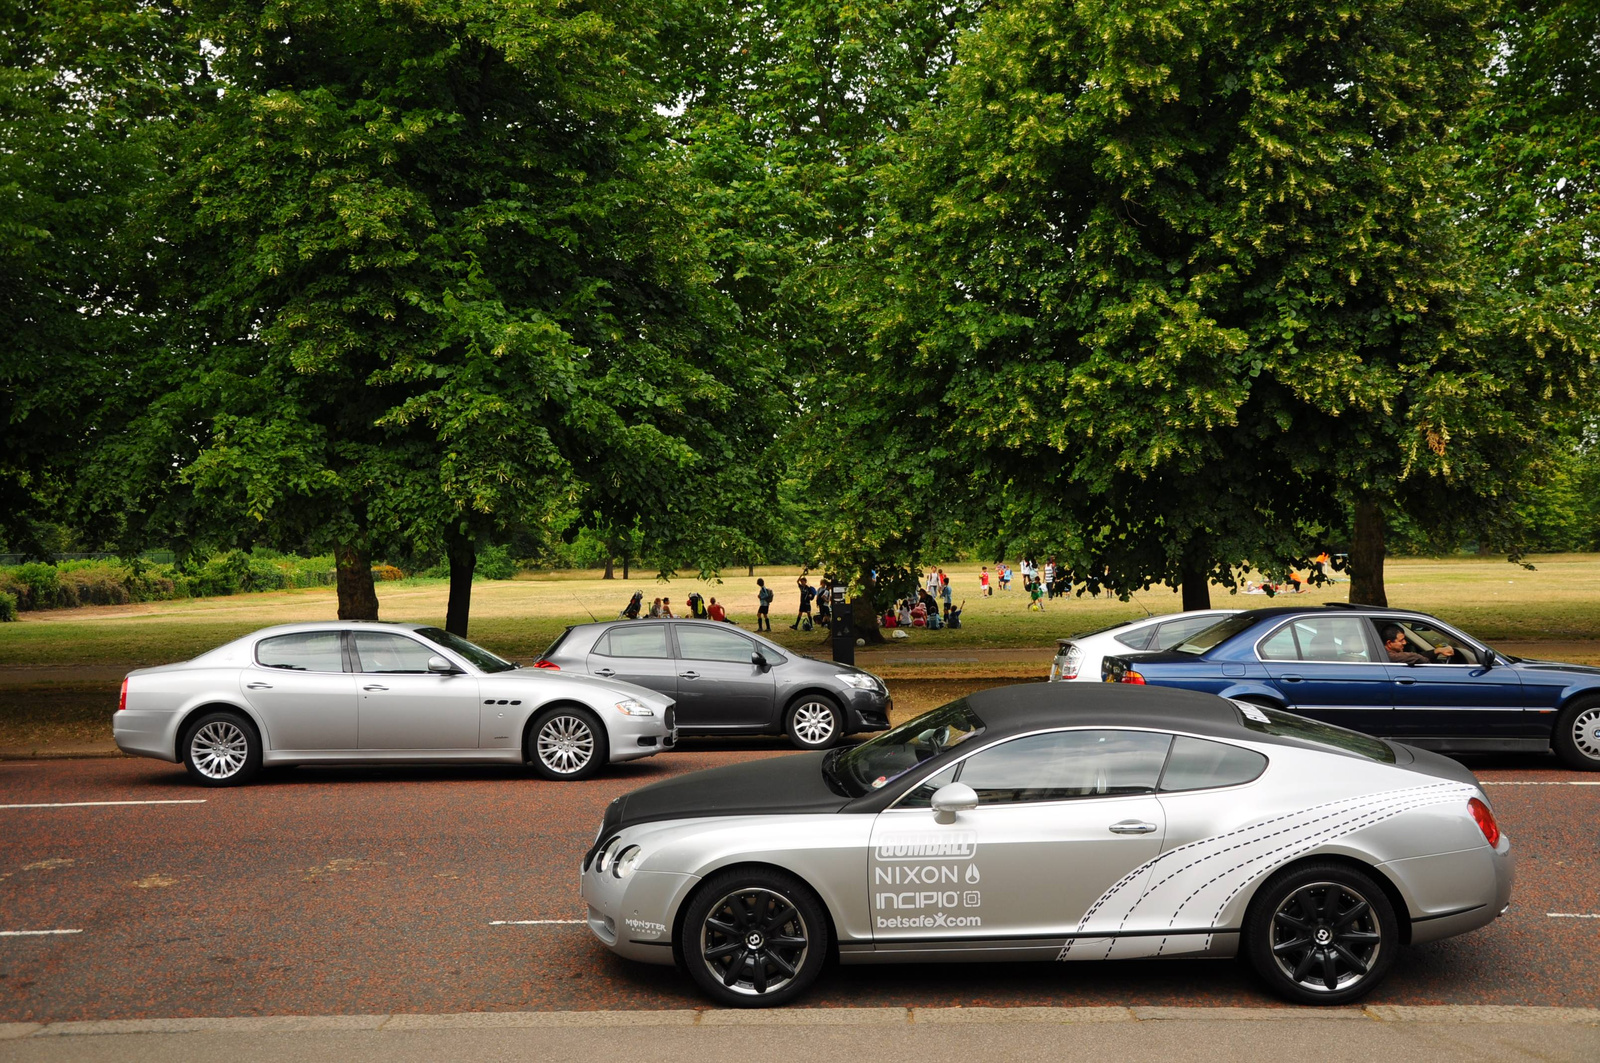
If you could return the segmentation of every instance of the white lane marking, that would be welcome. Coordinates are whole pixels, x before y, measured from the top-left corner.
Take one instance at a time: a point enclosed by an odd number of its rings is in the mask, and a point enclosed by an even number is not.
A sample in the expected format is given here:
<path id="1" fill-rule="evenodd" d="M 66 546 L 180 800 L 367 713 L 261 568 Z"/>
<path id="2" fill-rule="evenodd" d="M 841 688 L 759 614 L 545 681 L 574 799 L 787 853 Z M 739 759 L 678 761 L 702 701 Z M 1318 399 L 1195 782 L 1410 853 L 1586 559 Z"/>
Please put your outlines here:
<path id="1" fill-rule="evenodd" d="M 15 937 L 78 934 L 84 932 L 80 929 L 47 929 L 43 930 L 24 930 L 0 931 L 0 937 Z"/>
<path id="2" fill-rule="evenodd" d="M 1504 786 L 1600 786 L 1600 781 L 1523 781 L 1501 780 L 1487 780 L 1482 784 L 1493 786 L 1497 785 Z"/>
<path id="3" fill-rule="evenodd" d="M 4 804 L 0 804 L 0 809 L 66 808 L 81 807 L 95 807 L 141 805 L 166 805 L 206 803 L 206 799 L 175 799 L 171 800 L 144 800 L 98 801 L 62 803 Z"/>
<path id="4" fill-rule="evenodd" d="M 1555 918 L 1594 919 L 1600 919 L 1600 913 L 1595 914 L 1577 913 L 1570 913 L 1548 912 L 1546 917 Z"/>
<path id="5" fill-rule="evenodd" d="M 578 919 L 545 919 L 541 920 L 492 920 L 489 925 L 495 926 L 502 925 L 580 925 L 585 924 L 588 920 Z"/>

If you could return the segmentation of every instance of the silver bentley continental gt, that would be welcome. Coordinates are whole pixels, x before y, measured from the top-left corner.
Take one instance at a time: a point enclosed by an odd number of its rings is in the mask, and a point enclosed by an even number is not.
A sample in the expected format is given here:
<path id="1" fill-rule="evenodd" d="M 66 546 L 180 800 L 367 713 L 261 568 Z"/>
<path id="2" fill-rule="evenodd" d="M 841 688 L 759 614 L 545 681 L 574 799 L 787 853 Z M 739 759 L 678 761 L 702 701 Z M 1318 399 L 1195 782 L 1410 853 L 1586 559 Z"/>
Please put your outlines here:
<path id="1" fill-rule="evenodd" d="M 709 997 L 728 1006 L 771 1006 L 791 1001 L 813 982 L 830 953 L 844 963 L 1246 956 L 1272 989 L 1297 1003 L 1341 1004 L 1368 993 L 1384 978 L 1401 948 L 1482 928 L 1508 909 L 1513 869 L 1510 845 L 1473 773 L 1442 756 L 1254 705 L 1182 690 L 1041 684 L 986 690 L 943 706 L 852 748 L 769 759 L 685 775 L 634 791 L 612 802 L 580 872 L 589 928 L 614 953 L 644 962 L 681 965 Z"/>
<path id="2" fill-rule="evenodd" d="M 123 752 L 184 764 L 195 783 L 212 787 L 249 781 L 264 765 L 376 762 L 526 762 L 542 778 L 562 780 L 587 779 L 608 764 L 646 757 L 676 744 L 673 699 L 632 684 L 516 666 L 460 637 L 433 626 L 346 621 L 289 625 L 264 629 L 181 663 L 132 671 L 124 680 L 112 731 Z"/>

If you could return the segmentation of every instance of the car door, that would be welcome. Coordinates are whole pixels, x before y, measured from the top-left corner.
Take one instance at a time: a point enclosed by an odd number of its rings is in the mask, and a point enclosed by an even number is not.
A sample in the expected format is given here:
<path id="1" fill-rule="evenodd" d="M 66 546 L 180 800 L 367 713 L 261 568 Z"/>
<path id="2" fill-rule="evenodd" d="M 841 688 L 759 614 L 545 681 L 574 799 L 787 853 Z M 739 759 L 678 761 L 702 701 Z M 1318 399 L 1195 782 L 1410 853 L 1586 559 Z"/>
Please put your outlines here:
<path id="1" fill-rule="evenodd" d="M 1394 736 L 1405 738 L 1517 738 L 1539 733 L 1539 722 L 1524 711 L 1523 685 L 1516 671 L 1507 667 L 1484 667 L 1482 652 L 1459 634 L 1434 623 L 1411 617 L 1375 618 L 1381 637 L 1395 626 L 1406 636 L 1408 651 L 1431 656 L 1442 647 L 1451 647 L 1450 663 L 1388 664 L 1395 710 Z"/>
<path id="2" fill-rule="evenodd" d="M 1136 892 L 1142 888 L 1141 868 L 1161 852 L 1165 820 L 1155 790 L 1171 737 L 1151 732 L 1098 729 L 1052 731 L 1010 739 L 980 751 L 923 782 L 875 820 L 868 870 L 875 943 L 884 948 L 920 943 L 989 948 L 1002 938 L 1009 954 L 1055 958 L 1066 941 L 1079 933 L 1096 902 L 1116 885 Z M 951 781 L 964 782 L 977 793 L 980 805 L 947 825 L 938 823 L 928 803 L 937 788 Z"/>
<path id="3" fill-rule="evenodd" d="M 659 621 L 647 621 L 636 624 L 625 624 L 612 627 L 599 637 L 587 656 L 585 667 L 591 675 L 633 683 L 656 691 L 669 697 L 676 697 L 678 688 L 677 663 L 673 656 L 669 642 L 668 625 Z"/>
<path id="4" fill-rule="evenodd" d="M 729 628 L 707 622 L 672 624 L 677 643 L 677 721 L 680 728 L 703 730 L 754 729 L 770 725 L 776 719 L 774 666 L 781 661 L 772 660 L 771 651 Z M 758 650 L 769 657 L 765 665 L 754 664 L 751 659 Z"/>
<path id="5" fill-rule="evenodd" d="M 1370 734 L 1393 734 L 1394 722 L 1392 684 L 1386 660 L 1369 621 L 1364 617 L 1329 612 L 1293 619 L 1271 632 L 1256 645 L 1272 684 L 1282 693 L 1286 707 L 1292 712 Z"/>
<path id="6" fill-rule="evenodd" d="M 479 748 L 478 679 L 475 675 L 430 673 L 428 667 L 429 658 L 442 655 L 438 649 L 399 633 L 358 631 L 351 634 L 354 655 L 359 667 L 358 748 L 369 750 L 454 750 Z"/>
<path id="7" fill-rule="evenodd" d="M 340 630 L 291 633 L 262 639 L 256 644 L 253 664 L 240 672 L 241 694 L 260 715 L 266 727 L 266 742 L 272 750 L 325 750 L 354 748 L 357 736 L 357 707 L 356 676 L 347 670 Z"/>

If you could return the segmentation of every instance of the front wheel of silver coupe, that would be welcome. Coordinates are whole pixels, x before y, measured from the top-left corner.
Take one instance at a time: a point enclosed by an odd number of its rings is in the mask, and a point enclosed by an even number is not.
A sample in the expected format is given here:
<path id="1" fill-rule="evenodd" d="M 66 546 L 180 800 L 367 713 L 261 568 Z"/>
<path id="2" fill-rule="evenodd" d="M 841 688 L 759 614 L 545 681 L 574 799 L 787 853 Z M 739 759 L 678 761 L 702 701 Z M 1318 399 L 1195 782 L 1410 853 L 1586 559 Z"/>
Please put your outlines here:
<path id="1" fill-rule="evenodd" d="M 1401 937 L 1397 918 L 1386 894 L 1371 877 L 1342 863 L 1316 862 L 1288 868 L 1261 886 L 1244 919 L 1245 951 L 1253 967 L 1277 994 L 1297 1003 L 1317 1005 L 1345 1004 L 1365 996 L 1383 980 L 1395 960 Z"/>
<path id="2" fill-rule="evenodd" d="M 810 889 L 791 875 L 770 869 L 734 869 L 708 877 L 689 904 L 680 930 L 679 951 L 693 980 L 718 1004 L 736 1007 L 774 1007 L 789 1003 L 812 986 L 825 962 L 831 940 L 823 906 Z"/>

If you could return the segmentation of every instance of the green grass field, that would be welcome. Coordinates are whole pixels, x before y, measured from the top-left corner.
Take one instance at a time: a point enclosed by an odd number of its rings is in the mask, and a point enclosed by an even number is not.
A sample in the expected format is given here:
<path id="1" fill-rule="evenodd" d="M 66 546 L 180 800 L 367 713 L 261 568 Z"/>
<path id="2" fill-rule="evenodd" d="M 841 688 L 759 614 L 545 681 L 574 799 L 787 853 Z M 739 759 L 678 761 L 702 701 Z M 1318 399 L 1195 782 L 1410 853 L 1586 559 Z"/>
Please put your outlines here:
<path id="1" fill-rule="evenodd" d="M 27 613 L 21 622 L 0 625 L 0 666 L 147 665 L 184 659 L 265 625 L 334 618 L 337 609 L 332 588 L 314 588 L 231 597 Z M 1429 611 L 1486 640 L 1579 640 L 1600 638 L 1600 554 L 1534 557 L 1534 572 L 1495 559 L 1390 560 L 1386 574 L 1391 605 Z M 686 595 L 695 590 L 721 600 L 741 626 L 754 627 L 755 581 L 741 572 L 712 585 L 694 579 L 603 581 L 596 572 L 569 572 L 475 585 L 470 637 L 501 654 L 524 660 L 536 657 L 567 624 L 615 617 L 633 589 L 670 598 L 681 616 Z M 1178 608 L 1177 595 L 1162 588 L 1139 594 L 1130 602 L 1082 597 L 1047 602 L 1043 612 L 1030 612 L 1020 590 L 979 598 L 976 564 L 949 567 L 956 600 L 967 604 L 962 631 L 916 632 L 899 646 L 921 652 L 1053 646 L 1054 638 Z M 444 581 L 409 581 L 378 585 L 382 619 L 442 623 L 448 590 Z M 821 644 L 821 632 L 804 636 L 786 630 L 797 601 L 793 570 L 760 569 L 778 595 L 772 611 L 777 642 L 808 653 Z M 1349 585 L 1343 582 L 1296 596 L 1233 595 L 1214 587 L 1213 606 L 1246 608 L 1345 600 Z"/>

